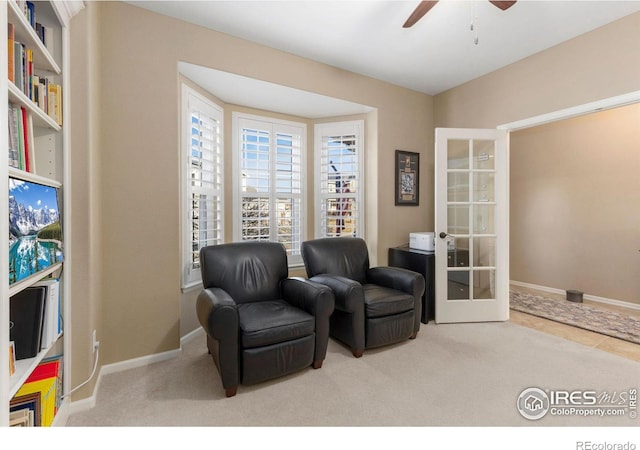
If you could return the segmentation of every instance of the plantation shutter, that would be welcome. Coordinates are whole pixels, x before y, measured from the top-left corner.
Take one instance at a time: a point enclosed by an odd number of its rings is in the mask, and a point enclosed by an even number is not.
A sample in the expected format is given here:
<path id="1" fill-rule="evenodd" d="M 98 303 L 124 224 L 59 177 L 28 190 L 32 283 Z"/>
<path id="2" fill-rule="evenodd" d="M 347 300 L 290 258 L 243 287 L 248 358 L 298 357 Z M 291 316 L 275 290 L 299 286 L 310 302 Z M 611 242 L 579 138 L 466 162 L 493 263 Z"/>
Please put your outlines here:
<path id="1" fill-rule="evenodd" d="M 363 211 L 362 140 L 361 134 L 362 122 L 357 122 L 322 124 L 316 126 L 316 176 L 319 184 L 316 198 L 317 206 L 316 237 L 337 237 L 342 236 L 363 237 Z"/>
<path id="2" fill-rule="evenodd" d="M 223 243 L 223 209 L 222 136 L 223 130 L 222 111 L 190 92 L 188 98 L 188 151 L 186 156 L 187 164 L 188 193 L 186 202 L 187 206 L 188 238 L 186 253 L 185 278 L 186 283 L 200 280 L 200 263 L 199 252 L 202 247 Z"/>
<path id="3" fill-rule="evenodd" d="M 238 123 L 239 147 L 238 151 L 239 175 L 239 203 L 240 215 L 238 235 L 240 240 L 268 240 L 282 243 L 287 250 L 290 264 L 301 264 L 300 247 L 304 234 L 303 186 L 302 177 L 303 170 L 302 157 L 302 147 L 304 139 L 304 128 L 283 123 L 240 117 Z"/>

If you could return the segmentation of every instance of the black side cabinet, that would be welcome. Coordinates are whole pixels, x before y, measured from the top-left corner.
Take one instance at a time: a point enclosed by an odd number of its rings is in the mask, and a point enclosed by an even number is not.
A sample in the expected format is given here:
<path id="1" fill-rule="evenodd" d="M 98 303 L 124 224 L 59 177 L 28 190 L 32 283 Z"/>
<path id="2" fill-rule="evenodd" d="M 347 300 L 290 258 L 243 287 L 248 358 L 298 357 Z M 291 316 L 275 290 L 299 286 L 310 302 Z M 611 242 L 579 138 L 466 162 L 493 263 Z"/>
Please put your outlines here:
<path id="1" fill-rule="evenodd" d="M 435 320 L 435 253 L 416 249 L 412 249 L 407 245 L 398 247 L 389 248 L 388 253 L 388 262 L 389 266 L 404 268 L 417 272 L 423 275 L 425 279 L 425 291 L 422 301 L 422 313 L 421 322 L 427 324 L 429 320 Z"/>

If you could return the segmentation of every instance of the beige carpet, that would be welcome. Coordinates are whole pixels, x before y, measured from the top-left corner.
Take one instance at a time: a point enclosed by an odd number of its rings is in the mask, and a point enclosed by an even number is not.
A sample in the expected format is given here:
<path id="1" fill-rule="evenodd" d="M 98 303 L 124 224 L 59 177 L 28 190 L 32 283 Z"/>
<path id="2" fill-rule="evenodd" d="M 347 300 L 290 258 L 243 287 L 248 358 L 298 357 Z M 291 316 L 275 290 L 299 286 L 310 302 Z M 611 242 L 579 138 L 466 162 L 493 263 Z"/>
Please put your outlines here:
<path id="1" fill-rule="evenodd" d="M 537 421 L 529 421 L 520 415 L 516 407 L 517 398 L 525 388 L 536 387 L 546 390 L 588 390 L 611 393 L 630 389 L 640 384 L 640 364 L 620 357 L 510 323 L 492 323 L 437 325 L 423 325 L 416 340 L 365 352 L 362 358 L 354 359 L 348 349 L 331 340 L 323 368 L 304 370 L 296 374 L 253 386 L 240 386 L 236 397 L 225 399 L 217 371 L 206 349 L 204 334 L 185 344 L 181 357 L 172 360 L 105 376 L 101 382 L 95 409 L 71 416 L 67 425 L 74 426 L 548 426 L 639 426 L 640 420 L 623 417 L 546 416 Z"/>

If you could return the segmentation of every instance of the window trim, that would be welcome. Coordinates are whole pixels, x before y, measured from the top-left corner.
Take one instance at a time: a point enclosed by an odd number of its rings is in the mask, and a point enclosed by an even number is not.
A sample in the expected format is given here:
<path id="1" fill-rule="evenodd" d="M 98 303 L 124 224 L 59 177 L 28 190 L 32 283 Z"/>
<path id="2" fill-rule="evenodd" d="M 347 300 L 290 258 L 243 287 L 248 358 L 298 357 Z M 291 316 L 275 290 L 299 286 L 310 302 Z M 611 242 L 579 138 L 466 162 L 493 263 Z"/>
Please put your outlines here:
<path id="1" fill-rule="evenodd" d="M 300 243 L 307 239 L 308 218 L 307 203 L 308 182 L 306 182 L 307 166 L 307 124 L 303 122 L 298 122 L 266 116 L 257 115 L 241 112 L 232 112 L 232 186 L 233 206 L 232 210 L 233 224 L 233 241 L 238 242 L 242 241 L 241 219 L 242 211 L 241 203 L 242 199 L 240 188 L 241 184 L 240 173 L 241 168 L 240 135 L 240 119 L 264 122 L 273 125 L 278 125 L 300 129 L 300 171 L 302 175 L 300 201 Z M 303 267 L 302 255 L 293 255 L 287 254 L 289 268 Z"/>
<path id="2" fill-rule="evenodd" d="M 222 106 L 201 94 L 186 83 L 181 82 L 181 114 L 180 121 L 181 125 L 180 160 L 180 172 L 181 202 L 179 227 L 180 225 L 181 259 L 181 291 L 185 292 L 202 285 L 201 271 L 188 269 L 191 262 L 191 221 L 188 217 L 191 209 L 191 179 L 190 175 L 191 165 L 191 111 L 190 102 L 200 103 L 203 109 L 220 123 L 220 145 L 219 162 L 220 180 L 219 197 L 220 209 L 222 216 L 219 230 L 221 238 L 220 243 L 225 242 L 224 225 L 224 193 L 225 189 L 224 170 L 224 110 Z"/>
<path id="3" fill-rule="evenodd" d="M 364 120 L 341 121 L 337 122 L 317 123 L 314 126 L 314 204 L 315 208 L 314 229 L 314 234 L 315 238 L 327 237 L 322 226 L 322 196 L 320 184 L 321 183 L 322 140 L 323 136 L 332 135 L 340 135 L 353 134 L 357 135 L 356 150 L 358 153 L 358 184 L 360 187 L 356 195 L 356 200 L 358 204 L 359 218 L 356 228 L 356 235 L 362 239 L 366 239 L 365 235 L 366 231 L 365 221 L 365 169 Z"/>

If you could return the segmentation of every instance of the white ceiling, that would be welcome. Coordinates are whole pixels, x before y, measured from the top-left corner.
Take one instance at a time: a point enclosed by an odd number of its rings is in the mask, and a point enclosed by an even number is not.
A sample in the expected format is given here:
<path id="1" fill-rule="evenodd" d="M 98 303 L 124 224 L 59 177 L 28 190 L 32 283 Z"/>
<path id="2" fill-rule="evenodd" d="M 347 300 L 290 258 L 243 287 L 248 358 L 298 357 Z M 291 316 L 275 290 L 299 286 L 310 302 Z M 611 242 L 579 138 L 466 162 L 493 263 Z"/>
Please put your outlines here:
<path id="1" fill-rule="evenodd" d="M 219 0 L 181 1 L 173 0 L 153 1 L 126 1 L 140 7 L 338 67 L 432 95 L 439 93 L 629 14 L 640 10 L 640 0 L 614 1 L 560 1 L 520 0 L 507 11 L 501 11 L 486 0 L 467 1 L 442 0 L 412 28 L 405 29 L 401 26 L 420 0 L 345 0 L 223 1 Z M 371 107 L 196 65 L 180 62 L 177 70 L 225 102 L 312 119 L 366 113 Z M 473 17 L 474 31 L 469 29 Z M 474 43 L 477 31 L 478 45 Z"/>
<path id="2" fill-rule="evenodd" d="M 485 0 L 468 1 L 442 0 L 412 28 L 405 29 L 401 26 L 418 4 L 419 0 L 319 1 L 264 1 L 133 1 L 129 3 L 157 12 L 324 63 L 432 95 L 444 91 L 640 10 L 640 1 L 560 1 L 520 0 L 508 10 L 502 11 Z M 477 32 L 478 44 L 473 43 Z M 473 20 L 474 31 L 469 30 Z"/>

